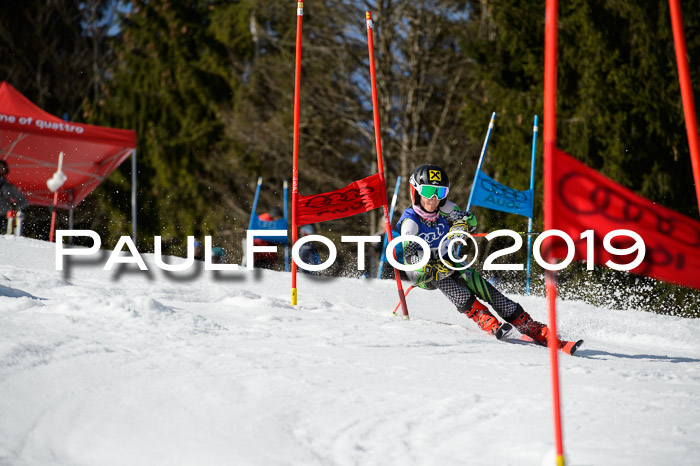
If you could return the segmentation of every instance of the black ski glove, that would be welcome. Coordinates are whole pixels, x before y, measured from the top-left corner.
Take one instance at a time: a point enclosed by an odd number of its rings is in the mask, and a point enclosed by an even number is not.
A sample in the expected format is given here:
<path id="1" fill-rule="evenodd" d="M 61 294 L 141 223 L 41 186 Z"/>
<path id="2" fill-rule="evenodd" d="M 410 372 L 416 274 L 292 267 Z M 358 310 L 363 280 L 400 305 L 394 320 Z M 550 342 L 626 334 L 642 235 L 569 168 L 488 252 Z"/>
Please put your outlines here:
<path id="1" fill-rule="evenodd" d="M 473 214 L 468 212 L 464 217 L 454 222 L 450 230 L 451 231 L 462 231 L 472 233 L 476 231 L 477 225 L 477 219 Z"/>
<path id="2" fill-rule="evenodd" d="M 448 277 L 455 271 L 452 269 L 453 265 L 450 261 L 446 260 L 443 262 L 439 259 L 432 259 L 424 266 L 418 277 L 418 282 L 423 282 L 438 281 Z"/>

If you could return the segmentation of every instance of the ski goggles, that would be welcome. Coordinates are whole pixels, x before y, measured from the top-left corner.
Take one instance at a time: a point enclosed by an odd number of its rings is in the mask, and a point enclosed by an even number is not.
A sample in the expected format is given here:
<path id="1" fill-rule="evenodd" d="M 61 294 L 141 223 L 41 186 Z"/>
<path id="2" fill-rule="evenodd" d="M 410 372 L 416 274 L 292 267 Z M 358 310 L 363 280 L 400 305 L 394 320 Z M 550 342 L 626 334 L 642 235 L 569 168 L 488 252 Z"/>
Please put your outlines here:
<path id="1" fill-rule="evenodd" d="M 449 187 L 428 185 L 420 185 L 416 187 L 416 191 L 423 197 L 429 199 L 435 197 L 439 200 L 445 199 L 449 192 Z"/>

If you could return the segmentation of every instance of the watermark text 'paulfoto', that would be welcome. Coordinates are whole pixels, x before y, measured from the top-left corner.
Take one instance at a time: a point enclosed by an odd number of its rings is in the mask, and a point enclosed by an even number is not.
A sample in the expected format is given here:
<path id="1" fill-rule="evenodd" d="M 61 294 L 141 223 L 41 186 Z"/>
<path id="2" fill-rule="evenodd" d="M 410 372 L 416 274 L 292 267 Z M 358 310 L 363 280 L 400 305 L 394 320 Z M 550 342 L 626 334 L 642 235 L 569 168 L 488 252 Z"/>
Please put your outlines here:
<path id="1" fill-rule="evenodd" d="M 571 264 L 575 255 L 575 246 L 571 236 L 560 230 L 548 230 L 537 237 L 533 246 L 533 255 L 537 263 L 546 270 L 561 270 Z M 329 239 L 320 235 L 308 235 L 298 240 L 292 248 L 292 258 L 298 267 L 311 271 L 322 271 L 333 265 L 337 256 L 336 245 Z M 386 247 L 386 258 L 391 265 L 402 271 L 412 271 L 423 267 L 431 258 L 430 245 L 419 236 L 407 235 L 393 238 Z M 98 234 L 91 230 L 56 230 L 56 270 L 63 270 L 64 256 L 90 256 L 98 253 L 102 243 Z M 612 255 L 625 256 L 636 253 L 635 260 L 626 264 L 619 264 L 608 260 L 605 265 L 616 270 L 632 270 L 641 264 L 646 254 L 645 244 L 641 236 L 632 230 L 614 230 L 604 236 L 603 248 Z M 445 265 L 455 270 L 462 270 L 471 266 L 478 258 L 478 244 L 469 233 L 451 232 L 442 239 L 438 249 L 452 262 L 444 261 Z M 483 270 L 523 270 L 523 264 L 511 263 L 494 263 L 496 258 L 515 253 L 523 247 L 522 235 L 510 230 L 497 230 L 485 236 L 487 242 L 499 237 L 508 237 L 514 239 L 514 244 L 504 249 L 492 252 L 484 261 Z M 130 236 L 121 236 L 102 269 L 110 271 L 115 264 L 136 264 L 140 270 L 149 270 Z M 256 236 L 287 237 L 287 230 L 248 230 L 246 234 L 246 270 L 254 269 L 254 253 L 277 252 L 277 245 L 253 245 Z M 186 270 L 194 265 L 194 236 L 187 236 L 187 258 L 179 264 L 168 264 L 162 260 L 162 236 L 154 236 L 154 258 L 156 266 L 162 270 L 177 272 Z M 551 237 L 561 238 L 567 245 L 567 257 L 559 263 L 548 263 L 543 259 L 541 251 L 543 241 Z M 308 264 L 302 261 L 299 254 L 300 248 L 308 242 L 321 242 L 329 249 L 329 255 L 321 264 Z M 417 264 L 402 264 L 395 259 L 393 252 L 396 246 L 405 242 L 416 242 L 423 251 L 422 258 Z M 365 244 L 382 242 L 381 236 L 341 236 L 341 243 L 357 243 L 357 267 L 359 271 L 365 270 Z M 239 269 L 239 264 L 228 264 L 212 263 L 212 238 L 206 235 L 204 247 L 205 270 L 221 270 L 234 271 Z M 586 230 L 579 238 L 586 241 L 586 258 L 588 270 L 593 270 L 594 258 L 594 230 Z M 90 237 L 94 244 L 87 248 L 66 247 L 63 243 L 65 237 Z M 635 244 L 623 249 L 612 246 L 612 240 L 620 236 L 631 238 Z M 468 247 L 473 258 L 468 263 L 466 255 L 454 257 L 457 245 Z M 130 254 L 122 254 L 125 245 Z M 467 239 L 471 239 L 471 247 L 467 243 Z"/>

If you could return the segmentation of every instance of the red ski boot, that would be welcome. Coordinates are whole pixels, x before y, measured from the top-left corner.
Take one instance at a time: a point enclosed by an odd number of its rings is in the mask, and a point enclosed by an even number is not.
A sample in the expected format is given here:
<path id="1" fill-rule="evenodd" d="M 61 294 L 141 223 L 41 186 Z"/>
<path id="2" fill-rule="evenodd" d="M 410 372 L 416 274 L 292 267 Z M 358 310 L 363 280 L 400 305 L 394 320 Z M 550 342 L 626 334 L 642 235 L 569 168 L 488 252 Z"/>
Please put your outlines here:
<path id="1" fill-rule="evenodd" d="M 550 334 L 550 330 L 547 326 L 532 319 L 530 315 L 523 310 L 519 305 L 518 309 L 512 317 L 512 325 L 524 335 L 531 338 L 533 342 L 542 346 L 548 346 L 548 338 Z M 557 337 L 557 347 L 569 355 L 573 355 L 583 343 L 583 340 L 571 341 L 561 340 Z"/>
<path id="2" fill-rule="evenodd" d="M 464 312 L 466 316 L 473 320 L 483 330 L 499 338 L 502 332 L 498 332 L 501 326 L 501 324 L 495 316 L 489 311 L 487 307 L 478 300 L 475 300 L 470 310 Z"/>
<path id="3" fill-rule="evenodd" d="M 547 341 L 550 331 L 546 325 L 533 320 L 531 316 L 520 307 L 519 309 L 520 313 L 513 319 L 512 324 L 515 328 L 523 334 L 532 338 L 534 342 L 542 346 L 547 346 Z"/>

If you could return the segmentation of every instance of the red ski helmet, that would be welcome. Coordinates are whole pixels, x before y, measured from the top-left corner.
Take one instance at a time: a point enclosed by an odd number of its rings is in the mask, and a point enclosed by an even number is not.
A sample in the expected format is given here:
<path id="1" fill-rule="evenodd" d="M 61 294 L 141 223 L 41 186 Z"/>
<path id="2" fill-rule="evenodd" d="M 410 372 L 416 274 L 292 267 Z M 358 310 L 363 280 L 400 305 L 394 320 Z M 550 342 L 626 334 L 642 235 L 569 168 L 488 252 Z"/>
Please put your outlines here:
<path id="1" fill-rule="evenodd" d="M 444 205 L 450 186 L 448 175 L 439 167 L 431 164 L 427 164 L 419 167 L 414 171 L 409 180 L 410 186 L 410 192 L 412 204 L 418 204 L 420 200 L 416 193 L 423 197 L 430 198 L 435 197 L 441 200 L 440 206 Z"/>

